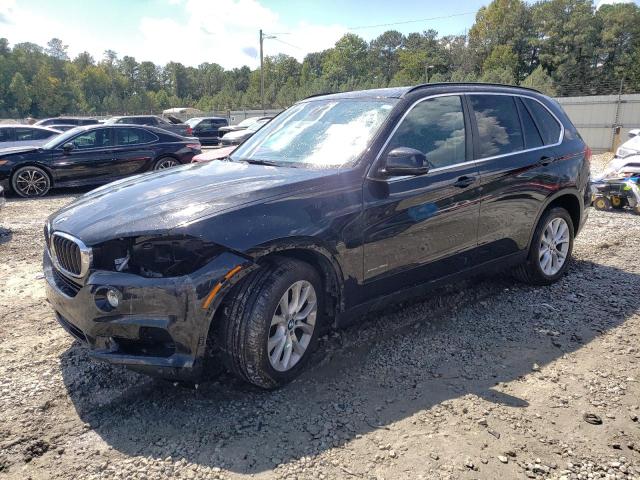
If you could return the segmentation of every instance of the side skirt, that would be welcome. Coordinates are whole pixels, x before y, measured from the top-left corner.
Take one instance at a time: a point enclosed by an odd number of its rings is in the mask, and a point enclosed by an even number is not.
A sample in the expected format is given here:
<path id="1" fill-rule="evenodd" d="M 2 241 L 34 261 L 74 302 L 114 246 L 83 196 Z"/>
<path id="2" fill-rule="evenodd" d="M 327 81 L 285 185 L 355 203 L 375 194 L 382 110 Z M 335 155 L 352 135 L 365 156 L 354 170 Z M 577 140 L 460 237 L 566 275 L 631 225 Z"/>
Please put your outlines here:
<path id="1" fill-rule="evenodd" d="M 492 260 L 467 269 L 442 277 L 396 292 L 369 301 L 356 306 L 351 309 L 340 313 L 336 316 L 334 324 L 335 328 L 343 328 L 360 320 L 362 316 L 373 311 L 378 310 L 391 304 L 418 298 L 435 289 L 447 283 L 451 283 L 459 278 L 495 272 L 520 264 L 526 260 L 528 252 L 527 250 L 523 250 L 498 259 Z"/>

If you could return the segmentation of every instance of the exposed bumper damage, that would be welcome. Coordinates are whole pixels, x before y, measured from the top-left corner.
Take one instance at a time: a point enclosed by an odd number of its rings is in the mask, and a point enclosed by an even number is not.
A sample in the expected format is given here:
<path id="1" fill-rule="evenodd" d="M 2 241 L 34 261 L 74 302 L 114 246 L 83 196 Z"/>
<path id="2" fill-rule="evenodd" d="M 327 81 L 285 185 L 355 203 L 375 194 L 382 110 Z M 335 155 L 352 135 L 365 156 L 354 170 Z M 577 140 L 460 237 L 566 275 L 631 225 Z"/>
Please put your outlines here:
<path id="1" fill-rule="evenodd" d="M 58 322 L 74 337 L 89 347 L 91 356 L 97 359 L 123 365 L 144 373 L 179 380 L 193 380 L 200 376 L 210 321 L 221 299 L 233 282 L 224 279 L 230 271 L 241 265 L 243 274 L 251 270 L 255 265 L 242 256 L 227 252 L 221 254 L 204 267 L 189 275 L 171 278 L 146 278 L 128 273 L 105 271 L 91 271 L 83 281 L 75 281 L 63 275 L 53 266 L 49 252 L 45 250 L 43 262 L 46 281 L 46 296 L 55 311 Z M 109 289 L 117 290 L 120 301 L 116 309 L 104 304 L 105 293 Z M 216 298 L 211 301 L 211 291 L 216 288 Z M 238 274 L 232 280 L 237 281 L 242 275 Z"/>

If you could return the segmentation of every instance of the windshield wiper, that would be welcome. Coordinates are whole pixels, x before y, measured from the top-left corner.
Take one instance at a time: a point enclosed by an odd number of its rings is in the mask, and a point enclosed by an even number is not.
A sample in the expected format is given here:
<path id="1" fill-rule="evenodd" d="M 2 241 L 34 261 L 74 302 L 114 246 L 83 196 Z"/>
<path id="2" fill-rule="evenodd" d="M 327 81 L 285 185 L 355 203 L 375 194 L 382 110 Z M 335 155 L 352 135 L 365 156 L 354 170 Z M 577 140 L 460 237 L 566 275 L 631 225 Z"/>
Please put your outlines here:
<path id="1" fill-rule="evenodd" d="M 275 166 L 275 167 L 280 166 L 278 163 L 273 162 L 265 160 L 253 159 L 248 159 L 244 158 L 239 160 L 241 161 L 252 164 L 258 165 Z"/>

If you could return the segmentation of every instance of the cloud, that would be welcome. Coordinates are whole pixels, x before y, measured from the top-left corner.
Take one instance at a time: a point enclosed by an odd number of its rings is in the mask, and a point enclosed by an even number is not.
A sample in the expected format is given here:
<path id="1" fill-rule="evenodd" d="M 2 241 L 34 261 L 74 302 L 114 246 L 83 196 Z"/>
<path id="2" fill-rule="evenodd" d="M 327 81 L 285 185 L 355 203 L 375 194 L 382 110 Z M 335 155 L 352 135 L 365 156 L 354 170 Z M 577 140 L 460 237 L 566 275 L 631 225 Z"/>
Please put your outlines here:
<path id="1" fill-rule="evenodd" d="M 255 0 L 166 0 L 166 12 L 156 16 L 150 15 L 140 18 L 134 31 L 121 32 L 114 30 L 114 35 L 96 34 L 96 25 L 78 22 L 69 22 L 62 12 L 59 18 L 52 18 L 29 8 L 29 3 L 17 4 L 15 0 L 0 0 L 0 23 L 3 27 L 2 34 L 13 44 L 21 42 L 31 42 L 44 46 L 53 37 L 61 38 L 69 48 L 69 54 L 72 58 L 82 51 L 87 51 L 97 59 L 102 58 L 103 52 L 108 49 L 116 51 L 121 59 L 125 55 L 133 56 L 139 61 L 149 60 L 162 65 L 173 60 L 193 67 L 205 62 L 221 64 L 224 68 L 234 68 L 248 65 L 255 69 L 259 64 L 259 29 L 271 34 L 279 32 L 278 39 L 265 39 L 264 44 L 264 56 L 284 53 L 301 60 L 308 53 L 332 47 L 346 31 L 345 27 L 337 24 L 321 25 L 301 21 L 291 24 L 283 22 L 279 14 Z"/>
<path id="2" fill-rule="evenodd" d="M 220 0 L 213 2 L 206 0 L 185 0 L 180 6 L 186 15 L 186 22 L 180 23 L 172 19 L 147 17 L 140 20 L 140 30 L 142 34 L 142 44 L 159 52 L 155 61 L 162 63 L 172 60 L 191 65 L 196 65 L 205 61 L 218 63 L 227 68 L 239 67 L 245 65 L 255 68 L 259 63 L 259 29 L 269 34 L 278 33 L 276 39 L 264 39 L 264 55 L 284 53 L 302 60 L 307 53 L 331 47 L 347 30 L 341 25 L 315 25 L 302 21 L 292 25 L 287 25 L 282 22 L 278 13 L 262 5 L 256 0 Z M 188 41 L 190 47 L 186 50 L 181 42 L 174 39 L 182 39 Z M 171 32 L 171 35 L 158 35 L 162 31 Z"/>
<path id="3" fill-rule="evenodd" d="M 634 3 L 629 0 L 600 0 L 596 2 L 596 9 L 598 9 L 602 6 L 605 5 L 611 5 L 621 3 Z"/>

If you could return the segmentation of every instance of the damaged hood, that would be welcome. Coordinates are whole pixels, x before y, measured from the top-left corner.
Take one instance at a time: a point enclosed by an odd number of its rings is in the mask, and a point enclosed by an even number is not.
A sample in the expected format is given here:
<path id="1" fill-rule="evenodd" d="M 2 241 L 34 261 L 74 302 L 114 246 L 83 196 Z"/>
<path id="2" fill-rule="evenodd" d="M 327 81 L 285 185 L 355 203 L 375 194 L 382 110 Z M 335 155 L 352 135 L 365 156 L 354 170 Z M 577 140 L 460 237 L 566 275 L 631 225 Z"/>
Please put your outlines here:
<path id="1" fill-rule="evenodd" d="M 291 195 L 302 189 L 310 187 L 324 177 L 336 172 L 331 169 L 323 170 L 255 165 L 237 162 L 222 161 L 194 164 L 140 175 L 111 183 L 90 192 L 50 216 L 49 220 L 52 231 L 61 231 L 76 236 L 89 245 L 120 237 L 161 234 L 205 218 L 270 198 Z"/>

